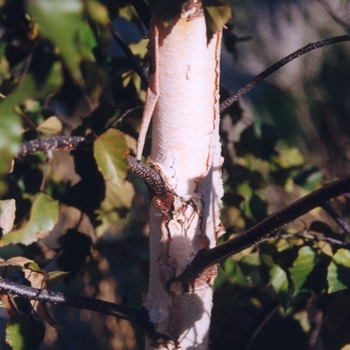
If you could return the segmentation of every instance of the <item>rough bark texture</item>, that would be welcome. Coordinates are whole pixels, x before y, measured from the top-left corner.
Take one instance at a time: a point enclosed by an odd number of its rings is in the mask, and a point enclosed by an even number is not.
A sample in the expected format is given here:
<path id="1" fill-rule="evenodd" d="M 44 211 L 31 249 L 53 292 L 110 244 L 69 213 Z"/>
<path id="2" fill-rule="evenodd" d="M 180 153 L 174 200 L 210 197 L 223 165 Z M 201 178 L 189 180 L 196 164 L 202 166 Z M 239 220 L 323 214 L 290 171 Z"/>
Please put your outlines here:
<path id="1" fill-rule="evenodd" d="M 196 281 L 192 289 L 185 294 L 175 290 L 169 291 L 166 286 L 168 281 L 182 272 L 200 248 L 213 248 L 221 231 L 220 217 L 221 199 L 223 193 L 220 167 L 222 162 L 219 135 L 219 61 L 221 36 L 218 32 L 207 45 L 205 20 L 201 10 L 196 7 L 186 9 L 178 20 L 168 27 L 164 27 L 160 21 L 154 20 L 151 28 L 154 60 L 157 65 L 150 86 L 146 102 L 145 115 L 154 108 L 151 162 L 160 172 L 169 190 L 165 196 L 156 196 L 152 199 L 150 207 L 150 288 L 144 305 L 149 312 L 151 320 L 155 325 L 158 332 L 168 335 L 176 341 L 163 348 L 200 349 L 207 348 L 212 303 L 213 281 L 216 275 L 215 266 L 202 278 Z M 138 157 L 142 149 L 142 137 L 140 138 Z M 147 102 L 151 107 L 147 112 Z"/>

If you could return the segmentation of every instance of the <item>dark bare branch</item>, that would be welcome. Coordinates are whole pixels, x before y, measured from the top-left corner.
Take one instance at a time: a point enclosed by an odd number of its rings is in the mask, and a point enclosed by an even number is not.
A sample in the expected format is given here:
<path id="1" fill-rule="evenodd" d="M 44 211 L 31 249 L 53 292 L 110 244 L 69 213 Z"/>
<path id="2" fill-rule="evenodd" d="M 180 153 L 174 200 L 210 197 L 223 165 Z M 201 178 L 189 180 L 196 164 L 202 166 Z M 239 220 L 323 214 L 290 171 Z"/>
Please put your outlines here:
<path id="1" fill-rule="evenodd" d="M 36 300 L 45 303 L 60 305 L 97 312 L 103 314 L 120 318 L 138 324 L 145 329 L 150 339 L 154 339 L 165 338 L 165 336 L 161 335 L 156 332 L 152 323 L 150 322 L 147 311 L 143 310 L 137 310 L 124 306 L 96 299 L 78 296 L 67 295 L 59 292 L 55 292 L 44 289 L 39 289 L 33 288 L 13 282 L 5 280 L 0 278 L 0 292 L 20 297 L 31 300 Z"/>
<path id="2" fill-rule="evenodd" d="M 347 223 L 335 210 L 331 205 L 329 202 L 326 202 L 321 205 L 321 206 L 334 220 L 344 231 L 350 238 L 350 227 Z"/>
<path id="3" fill-rule="evenodd" d="M 145 1 L 143 0 L 131 0 L 130 2 L 134 7 L 140 18 L 148 31 L 149 27 L 150 29 L 150 23 L 152 18 L 152 14 L 149 7 Z"/>
<path id="4" fill-rule="evenodd" d="M 219 263 L 228 257 L 256 244 L 269 237 L 288 223 L 298 218 L 313 209 L 320 206 L 326 201 L 343 194 L 350 192 L 350 177 L 330 183 L 317 190 L 293 203 L 285 208 L 278 211 L 273 214 L 242 234 L 221 244 L 214 248 L 209 250 L 201 249 L 182 275 L 168 282 L 168 286 L 170 290 L 177 291 L 187 291 L 190 285 L 203 274 L 203 272 L 212 266 Z"/>
<path id="5" fill-rule="evenodd" d="M 57 137 L 53 137 L 28 141 L 23 143 L 20 151 L 17 155 L 17 159 L 37 152 L 48 152 L 65 149 L 73 150 L 75 149 L 92 151 L 93 142 L 84 137 L 78 136 L 59 136 Z M 166 195 L 167 191 L 166 187 L 158 171 L 151 167 L 137 160 L 133 156 L 128 156 L 129 170 L 144 180 L 151 190 L 158 196 L 162 196 Z"/>
<path id="6" fill-rule="evenodd" d="M 147 87 L 149 82 L 149 76 L 145 68 L 139 63 L 137 59 L 131 51 L 128 45 L 124 40 L 122 37 L 115 28 L 111 22 L 109 22 L 107 26 L 110 32 L 114 39 L 119 45 L 128 59 L 131 63 L 137 73 L 140 77 L 144 86 Z"/>
<path id="7" fill-rule="evenodd" d="M 235 102 L 250 91 L 255 87 L 268 76 L 276 71 L 283 66 L 295 59 L 305 54 L 310 51 L 327 46 L 338 43 L 346 41 L 350 41 L 350 35 L 345 35 L 322 40 L 314 43 L 310 43 L 302 48 L 296 51 L 277 62 L 258 75 L 245 85 L 234 93 L 228 98 L 220 104 L 220 112 L 224 111 Z"/>
<path id="8" fill-rule="evenodd" d="M 132 322 L 141 323 L 148 323 L 148 315 L 146 311 L 136 310 L 123 306 L 100 300 L 84 297 L 68 295 L 59 292 L 55 292 L 44 289 L 39 289 L 33 288 L 3 279 L 0 278 L 0 291 L 12 294 L 24 298 L 52 304 L 59 304 L 71 307 L 82 309 L 90 310 L 124 319 Z"/>

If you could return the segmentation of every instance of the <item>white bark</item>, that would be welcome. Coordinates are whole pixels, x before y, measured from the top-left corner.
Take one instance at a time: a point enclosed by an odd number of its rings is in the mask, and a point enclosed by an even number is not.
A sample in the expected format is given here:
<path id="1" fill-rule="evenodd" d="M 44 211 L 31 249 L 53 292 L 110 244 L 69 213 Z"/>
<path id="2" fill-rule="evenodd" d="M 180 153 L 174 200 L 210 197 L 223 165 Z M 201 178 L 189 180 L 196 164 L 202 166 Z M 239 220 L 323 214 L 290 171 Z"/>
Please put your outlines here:
<path id="1" fill-rule="evenodd" d="M 170 278 L 180 275 L 200 248 L 213 248 L 221 231 L 220 219 L 221 199 L 223 193 L 221 175 L 221 148 L 219 138 L 219 61 L 221 36 L 218 32 L 207 45 L 205 20 L 203 14 L 192 16 L 185 13 L 172 26 L 165 28 L 160 22 L 154 21 L 153 31 L 158 37 L 156 67 L 158 94 L 153 115 L 153 129 L 151 161 L 159 170 L 173 194 L 165 198 L 154 197 L 150 207 L 150 285 L 148 294 L 144 305 L 149 312 L 151 320 L 155 325 L 158 332 L 168 335 L 177 340 L 178 344 L 168 344 L 160 349 L 201 349 L 207 348 L 212 303 L 213 281 L 216 275 L 216 269 L 212 269 L 204 276 L 196 282 L 190 292 L 183 294 L 167 290 L 166 285 Z M 151 90 L 147 93 L 155 95 Z"/>

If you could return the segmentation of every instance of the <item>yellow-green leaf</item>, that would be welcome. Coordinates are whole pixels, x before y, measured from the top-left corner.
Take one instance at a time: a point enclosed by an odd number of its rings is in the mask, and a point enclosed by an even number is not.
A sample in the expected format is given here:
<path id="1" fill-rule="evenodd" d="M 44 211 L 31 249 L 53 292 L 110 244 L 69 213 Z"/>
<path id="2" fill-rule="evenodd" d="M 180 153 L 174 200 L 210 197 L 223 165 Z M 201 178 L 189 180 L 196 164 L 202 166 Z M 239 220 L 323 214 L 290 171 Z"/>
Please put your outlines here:
<path id="1" fill-rule="evenodd" d="M 38 193 L 34 198 L 31 209 L 29 220 L 24 227 L 10 232 L 1 239 L 0 244 L 4 245 L 12 243 L 21 243 L 25 245 L 28 245 L 36 241 L 40 238 L 45 237 L 58 221 L 59 209 L 58 201 L 53 200 L 52 198 L 42 193 Z"/>
<path id="2" fill-rule="evenodd" d="M 45 334 L 45 328 L 42 322 L 38 320 L 34 320 L 32 316 L 22 315 L 18 315 L 10 318 L 6 325 L 6 343 L 10 345 L 13 350 L 39 350 L 41 342 L 43 341 Z"/>
<path id="3" fill-rule="evenodd" d="M 288 294 L 289 288 L 289 283 L 288 278 L 286 273 L 279 265 L 275 264 L 274 264 L 270 271 L 271 282 L 272 286 L 277 294 L 279 300 L 282 306 L 285 308 L 287 307 Z"/>
<path id="4" fill-rule="evenodd" d="M 123 133 L 114 129 L 110 129 L 99 137 L 94 143 L 94 155 L 99 169 L 106 180 L 118 185 L 122 183 L 127 175 L 128 165 L 127 156 L 129 151 Z"/>
<path id="5" fill-rule="evenodd" d="M 295 293 L 302 288 L 308 276 L 314 268 L 316 255 L 315 251 L 311 247 L 305 246 L 299 250 L 297 259 L 294 261 L 293 265 L 289 270 L 291 274 L 291 278 L 294 284 Z"/>
<path id="6" fill-rule="evenodd" d="M 48 134 L 50 135 L 59 133 L 62 129 L 62 124 L 60 120 L 55 116 L 51 116 L 42 123 L 37 127 L 38 131 L 39 131 L 43 133 Z"/>
<path id="7" fill-rule="evenodd" d="M 205 18 L 207 31 L 206 36 L 207 34 L 207 40 L 209 43 L 214 34 L 222 30 L 224 26 L 228 21 L 231 18 L 232 14 L 231 8 L 229 4 L 222 0 L 202 0 Z"/>
<path id="8" fill-rule="evenodd" d="M 330 293 L 349 288 L 350 286 L 350 250 L 343 248 L 339 248 L 333 257 L 332 261 L 329 266 L 327 275 L 328 285 L 328 292 Z"/>

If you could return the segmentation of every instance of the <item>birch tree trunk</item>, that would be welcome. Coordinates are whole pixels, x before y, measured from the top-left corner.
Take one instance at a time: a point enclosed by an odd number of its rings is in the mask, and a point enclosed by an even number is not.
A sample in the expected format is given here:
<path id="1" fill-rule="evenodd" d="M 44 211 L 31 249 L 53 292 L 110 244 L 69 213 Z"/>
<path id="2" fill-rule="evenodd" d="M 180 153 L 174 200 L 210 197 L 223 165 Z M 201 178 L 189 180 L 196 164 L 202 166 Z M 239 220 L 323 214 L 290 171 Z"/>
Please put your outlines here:
<path id="1" fill-rule="evenodd" d="M 150 163 L 159 170 L 169 191 L 167 196 L 153 198 L 150 205 L 150 285 L 148 294 L 144 304 L 158 332 L 168 335 L 175 341 L 170 344 L 160 345 L 160 349 L 206 349 L 208 345 L 208 337 L 212 304 L 213 282 L 216 275 L 216 268 L 211 269 L 204 277 L 196 281 L 188 293 L 167 289 L 167 283 L 171 278 L 179 276 L 200 249 L 214 247 L 222 230 L 220 220 L 221 198 L 223 194 L 221 175 L 221 147 L 219 137 L 219 63 L 221 40 L 221 33 L 216 33 L 207 44 L 205 20 L 202 9 L 195 3 L 182 12 L 181 16 L 169 26 L 165 27 L 160 20 L 154 19 L 151 30 L 154 60 L 156 65 L 148 92 L 139 142 L 139 157 L 143 144 L 142 136 L 147 128 L 147 113 L 153 112 L 153 129 L 151 158 Z"/>

